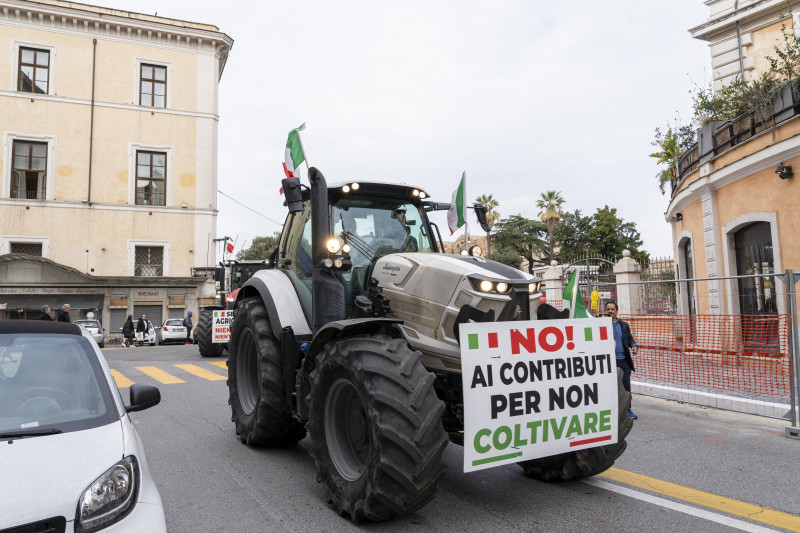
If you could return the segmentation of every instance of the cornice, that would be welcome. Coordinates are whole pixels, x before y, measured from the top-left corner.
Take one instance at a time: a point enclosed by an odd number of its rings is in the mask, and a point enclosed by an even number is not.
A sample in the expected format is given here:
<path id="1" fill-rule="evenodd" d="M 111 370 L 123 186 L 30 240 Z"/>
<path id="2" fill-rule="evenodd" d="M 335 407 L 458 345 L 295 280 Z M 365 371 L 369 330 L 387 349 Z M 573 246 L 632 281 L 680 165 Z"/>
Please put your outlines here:
<path id="1" fill-rule="evenodd" d="M 688 30 L 693 38 L 704 40 L 708 40 L 712 34 L 716 33 L 729 26 L 733 26 L 738 21 L 742 21 L 755 18 L 764 15 L 764 13 L 772 10 L 779 11 L 787 5 L 786 0 L 761 0 L 732 12 L 726 13 Z"/>
<path id="2" fill-rule="evenodd" d="M 94 202 L 90 204 L 76 201 L 50 200 L 33 200 L 10 198 L 0 198 L 0 206 L 31 206 L 61 209 L 76 209 L 105 211 L 155 212 L 160 213 L 190 215 L 209 215 L 214 216 L 218 215 L 218 210 L 211 208 L 192 207 L 184 208 L 177 206 L 148 206 L 125 204 L 113 204 Z"/>
<path id="3" fill-rule="evenodd" d="M 39 2 L 28 0 L 0 0 L 0 24 L 13 25 L 50 31 L 84 35 L 93 38 L 107 38 L 171 48 L 176 50 L 214 52 L 219 60 L 219 76 L 221 76 L 234 40 L 224 33 L 218 31 L 215 26 L 187 22 L 68 2 Z"/>

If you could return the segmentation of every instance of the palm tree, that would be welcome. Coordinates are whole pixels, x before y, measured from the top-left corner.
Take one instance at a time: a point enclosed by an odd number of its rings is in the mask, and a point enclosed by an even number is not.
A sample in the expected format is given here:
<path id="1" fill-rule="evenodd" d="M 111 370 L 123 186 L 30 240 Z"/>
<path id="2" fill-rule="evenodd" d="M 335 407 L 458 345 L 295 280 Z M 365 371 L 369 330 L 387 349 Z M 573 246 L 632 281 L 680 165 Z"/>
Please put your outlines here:
<path id="1" fill-rule="evenodd" d="M 500 213 L 495 209 L 499 206 L 499 202 L 491 195 L 486 195 L 484 194 L 475 199 L 476 202 L 486 207 L 487 211 L 486 215 L 488 224 L 490 229 L 491 230 L 495 223 L 500 217 Z M 486 255 L 488 256 L 490 249 L 490 231 L 487 231 L 487 246 Z"/>
<path id="2" fill-rule="evenodd" d="M 675 180 L 678 160 L 682 152 L 682 148 L 677 134 L 670 127 L 663 136 L 657 131 L 656 139 L 653 144 L 659 147 L 661 151 L 650 154 L 650 157 L 658 159 L 657 165 L 666 164 L 667 166 L 659 171 L 656 176 L 659 182 L 659 188 L 662 194 L 665 194 L 665 185 Z"/>
<path id="3" fill-rule="evenodd" d="M 549 191 L 540 194 L 540 199 L 537 200 L 536 205 L 540 210 L 539 214 L 541 221 L 546 224 L 549 236 L 548 246 L 549 250 L 549 261 L 554 260 L 554 247 L 555 243 L 554 236 L 554 230 L 561 218 L 563 214 L 561 206 L 564 202 L 564 200 L 560 193 L 556 191 Z"/>

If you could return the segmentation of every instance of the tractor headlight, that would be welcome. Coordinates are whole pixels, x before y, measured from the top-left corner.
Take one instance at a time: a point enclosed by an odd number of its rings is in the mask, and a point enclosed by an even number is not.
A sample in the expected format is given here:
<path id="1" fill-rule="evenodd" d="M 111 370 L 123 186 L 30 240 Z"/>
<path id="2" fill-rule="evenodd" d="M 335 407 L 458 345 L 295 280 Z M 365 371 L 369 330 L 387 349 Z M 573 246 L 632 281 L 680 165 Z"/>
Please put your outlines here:
<path id="1" fill-rule="evenodd" d="M 342 192 L 345 193 L 349 193 L 351 188 L 350 187 L 349 185 L 344 185 L 342 188 Z"/>
<path id="2" fill-rule="evenodd" d="M 325 268 L 331 268 L 334 264 L 333 260 L 332 260 L 329 258 L 325 258 L 322 262 L 322 266 Z"/>
<path id="3" fill-rule="evenodd" d="M 333 265 L 338 269 L 342 268 L 343 264 L 343 261 L 340 259 L 338 258 L 333 261 Z"/>
<path id="4" fill-rule="evenodd" d="M 479 289 L 484 292 L 491 292 L 494 287 L 494 285 L 491 281 L 485 280 L 484 280 L 479 283 Z"/>
<path id="5" fill-rule="evenodd" d="M 412 195 L 416 197 L 418 197 L 420 195 L 420 191 L 416 189 L 412 190 Z"/>
<path id="6" fill-rule="evenodd" d="M 474 245 L 469 248 L 469 255 L 478 257 L 482 256 L 482 251 L 481 247 L 477 245 Z"/>
<path id="7" fill-rule="evenodd" d="M 123 518 L 135 505 L 138 492 L 140 476 L 138 462 L 135 457 L 129 456 L 120 461 L 105 472 L 87 487 L 79 499 L 75 519 L 75 532 L 87 533 L 96 531 L 107 527 Z"/>
<path id="8" fill-rule="evenodd" d="M 508 290 L 508 284 L 503 282 L 499 282 L 498 284 L 497 282 L 496 288 L 497 292 L 502 293 L 506 293 Z"/>
<path id="9" fill-rule="evenodd" d="M 341 248 L 341 244 L 336 238 L 332 238 L 327 241 L 326 246 L 327 250 L 331 253 L 334 254 L 339 252 Z"/>
<path id="10" fill-rule="evenodd" d="M 530 294 L 538 293 L 540 288 L 540 282 L 533 282 L 535 283 L 530 283 L 528 289 Z"/>
<path id="11" fill-rule="evenodd" d="M 358 183 L 352 183 L 351 186 L 352 190 L 358 190 L 360 186 Z"/>
<path id="12" fill-rule="evenodd" d="M 351 250 L 351 246 L 348 244 L 344 244 L 342 247 L 342 252 L 346 254 L 349 254 Z"/>

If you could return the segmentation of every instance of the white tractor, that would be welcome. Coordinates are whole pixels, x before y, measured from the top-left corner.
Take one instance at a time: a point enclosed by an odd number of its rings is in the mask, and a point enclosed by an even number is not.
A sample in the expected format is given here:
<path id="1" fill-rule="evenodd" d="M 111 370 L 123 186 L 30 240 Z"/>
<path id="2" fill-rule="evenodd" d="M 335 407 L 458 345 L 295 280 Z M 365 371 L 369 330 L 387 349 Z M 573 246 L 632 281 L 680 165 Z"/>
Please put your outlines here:
<path id="1" fill-rule="evenodd" d="M 304 438 L 308 430 L 319 480 L 326 485 L 328 500 L 338 513 L 356 522 L 385 520 L 408 514 L 424 506 L 436 495 L 437 483 L 444 470 L 442 455 L 449 441 L 463 445 L 464 413 L 458 326 L 466 322 L 531 320 L 554 311 L 550 306 L 538 307 L 540 279 L 483 257 L 445 254 L 437 226 L 428 220 L 428 211 L 447 209 L 450 205 L 430 201 L 423 189 L 401 184 L 351 182 L 329 187 L 320 171 L 312 167 L 309 172 L 310 190 L 293 177 L 282 181 L 289 213 L 278 245 L 266 269 L 255 273 L 238 292 L 229 348 L 228 381 L 232 418 L 241 441 L 249 445 L 287 445 Z M 627 413 L 631 396 L 619 385 L 618 443 L 519 463 L 526 475 L 540 480 L 565 480 L 594 475 L 610 467 L 626 448 L 625 438 L 632 425 Z M 475 205 L 479 221 L 485 225 L 485 208 Z"/>

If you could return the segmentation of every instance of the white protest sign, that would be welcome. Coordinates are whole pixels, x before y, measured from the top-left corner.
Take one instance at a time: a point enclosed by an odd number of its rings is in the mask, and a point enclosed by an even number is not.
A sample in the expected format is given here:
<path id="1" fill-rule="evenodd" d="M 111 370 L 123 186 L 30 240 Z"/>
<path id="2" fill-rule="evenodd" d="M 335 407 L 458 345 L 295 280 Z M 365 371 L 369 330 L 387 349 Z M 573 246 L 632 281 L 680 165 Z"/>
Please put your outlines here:
<path id="1" fill-rule="evenodd" d="M 618 442 L 618 388 L 615 349 L 611 318 L 593 319 L 468 323 L 460 324 L 460 330 L 465 424 L 464 443 L 464 471 L 468 472 Z"/>
<path id="2" fill-rule="evenodd" d="M 233 321 L 234 311 L 226 310 L 213 310 L 213 328 L 212 343 L 225 343 L 229 342 L 231 336 L 230 327 Z"/>

